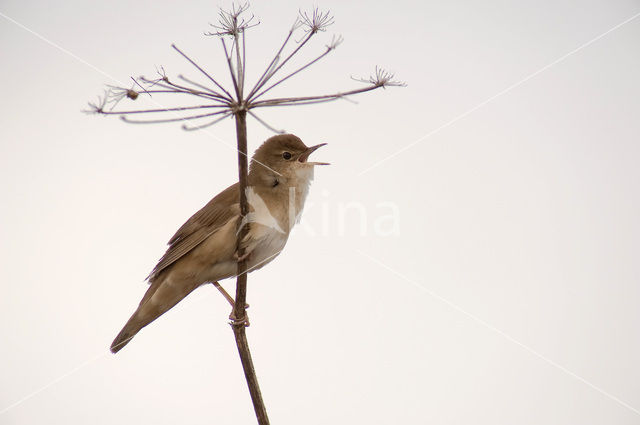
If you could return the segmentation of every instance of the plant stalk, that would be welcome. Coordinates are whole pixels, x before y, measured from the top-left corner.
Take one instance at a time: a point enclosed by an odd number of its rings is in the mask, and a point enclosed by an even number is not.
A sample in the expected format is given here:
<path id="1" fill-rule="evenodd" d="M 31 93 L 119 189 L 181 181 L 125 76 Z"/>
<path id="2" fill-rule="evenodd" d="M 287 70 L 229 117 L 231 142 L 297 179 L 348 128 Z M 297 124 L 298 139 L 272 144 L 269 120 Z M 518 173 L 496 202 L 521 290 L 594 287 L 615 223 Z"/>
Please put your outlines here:
<path id="1" fill-rule="evenodd" d="M 252 360 L 246 333 L 246 312 L 245 308 L 247 287 L 247 259 L 238 262 L 237 274 L 236 297 L 232 315 L 233 319 L 231 323 L 245 376 L 259 425 L 269 425 L 269 421 Z M 238 153 L 239 188 L 240 192 L 240 207 L 241 213 L 239 224 L 249 211 L 246 195 L 248 172 L 246 110 L 240 110 L 235 113 Z M 244 250 L 241 246 L 241 242 L 249 231 L 249 224 L 247 223 L 239 230 L 237 238 L 237 251 L 240 258 L 244 255 Z"/>

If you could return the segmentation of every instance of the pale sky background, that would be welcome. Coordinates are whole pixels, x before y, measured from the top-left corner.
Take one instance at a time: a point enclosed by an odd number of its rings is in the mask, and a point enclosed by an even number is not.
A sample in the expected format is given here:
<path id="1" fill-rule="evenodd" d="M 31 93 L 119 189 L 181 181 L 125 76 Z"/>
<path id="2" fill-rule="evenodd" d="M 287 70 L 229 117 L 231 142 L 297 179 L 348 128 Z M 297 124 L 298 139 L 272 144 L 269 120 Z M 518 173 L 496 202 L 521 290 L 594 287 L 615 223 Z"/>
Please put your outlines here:
<path id="1" fill-rule="evenodd" d="M 348 76 L 368 75 L 377 64 L 388 68 L 409 85 L 357 96 L 358 106 L 348 102 L 269 110 L 263 118 L 300 136 L 307 144 L 330 143 L 314 156 L 333 164 L 317 171 L 301 227 L 293 233 L 283 254 L 270 265 L 248 277 L 251 326 L 247 331 L 272 424 L 640 424 L 640 233 L 639 148 L 640 112 L 640 2 L 611 0 L 512 2 L 498 1 L 404 2 L 326 1 L 317 5 L 333 12 L 337 22 L 308 49 L 319 53 L 335 32 L 346 41 L 318 66 L 289 82 L 278 94 L 305 95 L 358 87 Z M 216 18 L 218 3 L 210 1 L 56 2 L 0 0 L 0 194 L 0 271 L 0 424 L 254 424 L 255 419 L 228 319 L 229 307 L 211 286 L 201 288 L 142 332 L 116 357 L 107 348 L 146 290 L 144 280 L 175 230 L 210 198 L 237 179 L 234 128 L 230 119 L 204 132 L 184 133 L 178 124 L 133 126 L 112 117 L 87 116 L 79 112 L 111 81 L 154 72 L 154 65 L 164 65 L 169 75 L 199 75 L 169 47 L 173 41 L 217 75 L 225 75 L 219 42 L 201 35 Z M 248 33 L 249 81 L 253 81 L 275 51 L 303 2 L 255 2 L 253 10 L 263 23 Z M 376 233 L 373 223 L 390 211 L 379 203 L 398 206 L 399 231 L 395 236 Z M 272 134 L 250 119 L 249 146 L 251 151 Z M 362 235 L 358 211 L 348 209 L 343 233 L 338 219 L 346 203 L 360 204 L 368 219 Z M 409 145 L 413 146 L 363 174 L 364 170 Z M 624 25 L 585 45 L 625 21 Z"/>

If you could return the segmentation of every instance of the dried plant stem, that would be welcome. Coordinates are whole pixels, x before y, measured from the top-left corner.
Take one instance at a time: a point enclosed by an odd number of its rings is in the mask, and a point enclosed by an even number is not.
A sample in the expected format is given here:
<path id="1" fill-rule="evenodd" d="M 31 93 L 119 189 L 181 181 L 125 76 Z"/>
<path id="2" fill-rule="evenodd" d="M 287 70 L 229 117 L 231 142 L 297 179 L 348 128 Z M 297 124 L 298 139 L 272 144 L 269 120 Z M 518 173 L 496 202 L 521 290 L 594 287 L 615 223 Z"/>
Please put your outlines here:
<path id="1" fill-rule="evenodd" d="M 278 51 L 256 83 L 254 87 L 246 98 L 251 99 L 255 93 L 262 85 L 263 80 L 272 72 L 274 66 L 276 66 L 282 52 L 288 43 L 295 30 L 297 26 L 297 19 L 293 26 L 289 31 L 287 36 L 284 41 L 281 45 Z"/>
<path id="2" fill-rule="evenodd" d="M 253 91 L 254 93 L 262 89 L 262 88 L 282 67 L 303 48 L 315 33 L 309 33 L 299 45 L 272 71 L 258 84 L 257 83 Z"/>
<path id="3" fill-rule="evenodd" d="M 156 123 L 164 123 L 185 121 L 194 119 L 198 119 L 223 114 L 229 114 L 226 110 L 210 113 L 196 115 L 183 117 L 171 118 L 164 119 L 146 120 L 134 120 L 130 119 L 125 115 L 121 116 L 122 120 L 129 123 L 143 124 Z"/>
<path id="4" fill-rule="evenodd" d="M 246 303 L 247 281 L 247 259 L 238 262 L 237 273 L 236 294 L 231 323 L 241 361 L 259 425 L 268 425 L 269 421 L 255 371 L 246 335 Z M 248 213 L 249 209 L 246 194 L 248 170 L 247 143 L 246 110 L 240 110 L 235 113 L 237 139 L 240 203 L 241 216 L 239 223 L 243 222 L 242 218 Z M 249 224 L 247 223 L 239 229 L 236 244 L 239 259 L 244 255 L 244 250 L 241 245 L 241 241 L 245 238 L 249 230 Z"/>
<path id="5" fill-rule="evenodd" d="M 204 92 L 181 86 L 172 83 L 165 77 L 160 79 L 150 80 L 144 76 L 140 76 L 139 80 L 150 87 L 159 87 L 173 92 L 187 94 L 207 99 L 208 100 L 224 103 L 227 101 L 210 90 Z M 153 90 L 145 90 L 144 93 L 153 93 Z"/>
<path id="6" fill-rule="evenodd" d="M 223 96 L 224 99 L 230 102 L 232 101 L 232 97 L 230 93 L 219 84 L 216 80 L 184 53 L 173 44 L 172 43 L 172 48 L 178 52 L 182 56 L 193 65 L 200 71 L 211 81 L 219 88 L 221 89 L 226 96 Z"/>
<path id="7" fill-rule="evenodd" d="M 382 85 L 372 85 L 364 88 L 338 93 L 327 95 L 312 96 L 302 97 L 280 98 L 259 101 L 249 104 L 253 108 L 259 107 L 274 106 L 299 105 L 304 104 L 318 103 L 335 100 L 343 97 L 366 92 L 382 87 Z"/>
<path id="8" fill-rule="evenodd" d="M 235 92 L 238 99 L 242 98 L 239 87 L 237 78 L 236 77 L 236 72 L 234 68 L 232 60 L 232 56 L 233 52 L 229 53 L 227 49 L 226 44 L 224 38 L 220 38 L 223 48 L 225 56 L 227 62 L 231 77 Z M 232 46 L 235 46 L 236 40 L 235 38 Z M 241 64 L 237 64 L 239 69 L 241 66 Z"/>
<path id="9" fill-rule="evenodd" d="M 303 66 L 292 72 L 267 88 L 263 90 L 259 93 L 251 97 L 249 101 L 254 101 L 272 89 L 298 73 L 309 67 L 330 53 L 333 49 L 328 48 L 324 53 L 314 59 Z"/>
<path id="10" fill-rule="evenodd" d="M 103 111 L 102 114 L 107 115 L 120 115 L 133 114 L 150 113 L 167 112 L 171 112 L 193 110 L 201 109 L 218 108 L 227 108 L 227 105 L 196 105 L 198 106 L 179 107 L 167 108 L 151 109 L 147 109 L 124 111 Z"/>

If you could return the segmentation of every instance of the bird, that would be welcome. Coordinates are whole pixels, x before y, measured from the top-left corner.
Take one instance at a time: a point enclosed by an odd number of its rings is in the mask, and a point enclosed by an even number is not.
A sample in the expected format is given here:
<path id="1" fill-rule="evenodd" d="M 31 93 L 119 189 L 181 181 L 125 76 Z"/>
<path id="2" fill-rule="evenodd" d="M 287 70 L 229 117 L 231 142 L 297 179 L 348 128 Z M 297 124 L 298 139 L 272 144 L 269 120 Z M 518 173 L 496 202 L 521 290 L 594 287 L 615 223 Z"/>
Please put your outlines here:
<path id="1" fill-rule="evenodd" d="M 168 248 L 147 278 L 150 285 L 135 311 L 111 344 L 110 351 L 115 353 L 122 349 L 142 329 L 174 306 L 201 285 L 237 276 L 237 262 L 246 259 L 248 272 L 256 270 L 272 261 L 284 248 L 291 230 L 300 217 L 314 173 L 315 166 L 329 163 L 308 161 L 309 155 L 326 143 L 308 147 L 294 134 L 281 134 L 269 138 L 255 151 L 250 163 L 245 194 L 249 205 L 249 212 L 241 219 L 239 183 L 235 183 L 218 194 L 184 223 L 168 242 Z M 237 236 L 241 227 L 249 224 L 249 231 L 240 243 L 245 253 L 240 257 L 237 252 Z"/>

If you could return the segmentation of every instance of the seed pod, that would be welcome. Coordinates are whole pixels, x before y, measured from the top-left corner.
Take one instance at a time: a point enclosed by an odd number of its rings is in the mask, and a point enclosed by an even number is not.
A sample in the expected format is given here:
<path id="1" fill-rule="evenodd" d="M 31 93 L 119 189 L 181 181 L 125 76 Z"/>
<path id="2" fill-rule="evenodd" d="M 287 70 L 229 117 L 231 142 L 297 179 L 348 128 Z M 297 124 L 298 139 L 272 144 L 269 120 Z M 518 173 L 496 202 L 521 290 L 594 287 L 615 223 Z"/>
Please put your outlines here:
<path id="1" fill-rule="evenodd" d="M 126 95 L 129 99 L 135 100 L 138 98 L 139 94 L 139 93 L 131 89 L 128 89 Z"/>

